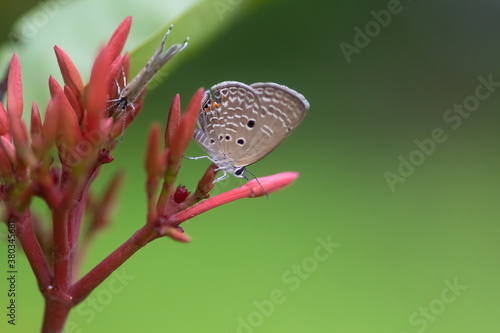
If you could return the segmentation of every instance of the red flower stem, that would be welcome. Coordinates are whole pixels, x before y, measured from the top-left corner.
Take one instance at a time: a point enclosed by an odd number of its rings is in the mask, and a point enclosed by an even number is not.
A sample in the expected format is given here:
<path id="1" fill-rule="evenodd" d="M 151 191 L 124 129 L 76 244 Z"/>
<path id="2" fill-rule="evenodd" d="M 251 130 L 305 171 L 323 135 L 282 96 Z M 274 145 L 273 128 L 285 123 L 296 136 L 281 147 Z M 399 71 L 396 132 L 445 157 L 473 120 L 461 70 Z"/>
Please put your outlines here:
<path id="1" fill-rule="evenodd" d="M 71 194 L 66 191 L 61 203 L 57 206 L 50 207 L 52 212 L 53 234 L 54 286 L 56 289 L 66 294 L 67 293 L 71 282 L 70 273 L 71 268 L 70 261 L 70 246 L 69 242 L 68 231 L 71 227 L 68 226 L 69 205 L 68 203 L 72 199 Z M 71 173 L 70 169 L 63 165 L 61 176 L 61 182 L 60 187 L 63 189 L 67 189 L 71 178 Z"/>
<path id="2" fill-rule="evenodd" d="M 222 205 L 243 198 L 248 197 L 251 193 L 248 188 L 240 187 L 239 188 L 223 193 L 208 199 L 195 205 L 190 207 L 183 211 L 172 216 L 169 221 L 177 225 L 185 221 L 212 209 Z"/>
<path id="3" fill-rule="evenodd" d="M 50 271 L 48 267 L 46 259 L 34 232 L 31 219 L 31 215 L 29 209 L 26 209 L 21 219 L 16 224 L 16 235 L 19 240 L 32 269 L 37 280 L 40 290 L 44 292 L 50 284 L 52 279 Z"/>
<path id="4" fill-rule="evenodd" d="M 169 161 L 169 163 L 165 172 L 162 188 L 157 202 L 157 210 L 160 215 L 165 214 L 170 196 L 173 192 L 174 188 L 174 184 L 177 177 L 178 172 L 181 166 L 181 162 L 173 162 L 173 163 Z"/>
<path id="5" fill-rule="evenodd" d="M 79 228 L 75 225 L 79 222 L 77 222 L 78 211 L 80 206 L 79 204 L 75 204 L 75 205 L 71 207 L 68 213 L 67 225 L 68 243 L 68 248 L 70 252 L 74 247 L 75 234 L 77 234 L 77 231 L 75 231 Z"/>
<path id="6" fill-rule="evenodd" d="M 68 236 L 68 215 L 65 209 L 59 210 L 54 208 L 52 211 L 53 222 L 54 262 L 54 286 L 64 293 L 67 293 L 71 280 L 70 276 L 71 272 L 70 257 L 71 257 Z"/>
<path id="7" fill-rule="evenodd" d="M 155 193 L 158 187 L 159 183 L 157 179 L 152 179 L 154 180 L 148 180 L 146 184 L 147 202 L 148 207 L 147 210 L 147 222 L 154 221 L 157 217 L 156 200 Z"/>
<path id="8" fill-rule="evenodd" d="M 80 276 L 80 272 L 84 261 L 89 253 L 90 247 L 93 242 L 95 238 L 96 232 L 95 228 L 94 230 L 89 230 L 89 231 L 84 237 L 79 247 L 78 252 L 74 260 L 73 265 L 73 279 L 75 279 L 79 277 Z"/>
<path id="9" fill-rule="evenodd" d="M 61 197 L 60 193 L 50 178 L 50 173 L 45 169 L 43 172 L 36 176 L 39 180 L 39 186 L 40 186 L 38 195 L 47 203 L 47 206 L 51 208 L 60 206 L 61 201 Z"/>
<path id="10" fill-rule="evenodd" d="M 43 320 L 42 333 L 62 333 L 64 328 L 65 323 L 71 309 L 71 304 L 58 301 L 57 299 L 50 298 L 46 298 L 45 303 L 44 319 Z"/>
<path id="11" fill-rule="evenodd" d="M 92 178 L 87 182 L 87 186 L 84 187 L 81 192 L 79 192 L 69 211 L 68 230 L 69 246 L 72 251 L 76 251 L 78 245 L 78 241 L 80 233 L 81 225 L 82 218 L 85 210 L 87 191 L 93 178 Z"/>
<path id="12" fill-rule="evenodd" d="M 88 273 L 73 285 L 70 290 L 73 305 L 77 305 L 82 301 L 101 283 L 128 259 L 135 253 L 145 245 L 159 236 L 159 234 L 151 223 L 147 223 L 124 243 L 96 266 Z"/>
<path id="13" fill-rule="evenodd" d="M 81 222 L 86 205 L 85 198 L 89 187 L 95 177 L 98 166 L 96 163 L 86 175 L 83 181 L 72 185 L 75 191 L 69 191 L 68 195 L 74 197 L 74 198 L 69 207 L 69 211 L 68 215 L 67 224 L 68 251 L 67 266 L 68 270 L 70 270 L 67 274 L 69 278 L 69 283 L 71 283 L 74 269 L 75 269 L 74 263 L 78 248 L 78 242 L 81 226 Z M 54 242 L 55 244 L 55 237 Z"/>
<path id="14" fill-rule="evenodd" d="M 264 194 L 262 187 L 265 188 L 269 194 L 289 185 L 298 177 L 298 173 L 294 172 L 284 172 L 275 175 L 259 178 L 260 184 L 255 179 L 250 181 L 244 185 L 240 187 L 218 195 L 201 202 L 174 215 L 169 218 L 169 222 L 178 225 L 183 222 L 209 210 L 224 204 L 247 197 L 254 197 L 263 196 Z"/>
<path id="15" fill-rule="evenodd" d="M 170 195 L 173 189 L 171 185 L 164 181 L 162 185 L 162 188 L 156 205 L 157 209 L 157 212 L 162 215 L 165 214 L 165 213 Z"/>
<path id="16" fill-rule="evenodd" d="M 78 273 L 79 268 L 78 265 L 75 265 L 75 261 L 77 256 L 78 248 L 78 239 L 80 231 L 81 222 L 86 205 L 85 200 L 80 200 L 77 205 L 70 213 L 68 221 L 69 252 L 69 269 L 73 270 L 69 274 L 71 280 L 77 276 L 72 276 L 74 272 Z"/>

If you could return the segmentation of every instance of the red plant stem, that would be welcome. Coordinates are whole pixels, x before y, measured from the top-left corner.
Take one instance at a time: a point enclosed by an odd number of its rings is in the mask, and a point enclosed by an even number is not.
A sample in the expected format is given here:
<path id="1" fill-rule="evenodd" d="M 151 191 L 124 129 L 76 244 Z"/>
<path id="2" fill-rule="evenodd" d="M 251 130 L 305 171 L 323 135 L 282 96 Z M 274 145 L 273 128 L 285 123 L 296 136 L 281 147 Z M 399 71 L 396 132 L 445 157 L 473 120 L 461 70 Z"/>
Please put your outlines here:
<path id="1" fill-rule="evenodd" d="M 250 196 L 250 191 L 243 187 L 239 187 L 239 188 L 223 193 L 208 199 L 193 206 L 192 206 L 181 212 L 172 216 L 169 221 L 175 224 L 179 224 L 185 221 L 205 212 L 214 208 L 233 201 Z"/>
<path id="2" fill-rule="evenodd" d="M 71 211 L 68 223 L 69 253 L 69 268 L 72 272 L 69 272 L 70 280 L 70 284 L 76 276 L 75 277 L 74 273 L 78 274 L 79 267 L 80 263 L 75 263 L 77 257 L 78 247 L 78 239 L 80 232 L 81 221 L 83 217 L 84 210 L 86 205 L 85 200 L 81 200 L 75 208 Z"/>
<path id="3" fill-rule="evenodd" d="M 69 209 L 67 222 L 68 246 L 69 251 L 73 250 L 75 239 L 75 235 L 77 227 L 76 224 L 78 223 L 77 220 L 79 205 L 76 203 Z"/>
<path id="4" fill-rule="evenodd" d="M 68 315 L 71 309 L 71 303 L 60 299 L 51 293 L 54 288 L 50 288 L 52 279 L 45 257 L 42 251 L 33 229 L 30 212 L 27 208 L 24 212 L 21 218 L 16 225 L 16 235 L 21 244 L 34 273 L 41 291 L 45 299 L 45 311 L 42 332 L 47 333 L 62 332 Z"/>
<path id="5" fill-rule="evenodd" d="M 64 293 L 68 293 L 72 281 L 73 263 L 78 245 L 78 238 L 80 229 L 80 225 L 84 209 L 85 202 L 84 197 L 87 189 L 93 177 L 89 176 L 83 184 L 82 188 L 78 191 L 74 200 L 68 208 L 64 204 L 62 209 L 53 208 L 54 262 L 54 284 Z"/>
<path id="6" fill-rule="evenodd" d="M 157 203 L 157 210 L 160 215 L 165 214 L 170 196 L 173 192 L 174 188 L 174 183 L 177 177 L 177 175 L 182 164 L 178 161 L 176 162 L 169 162 L 169 163 L 165 172 L 164 179 L 162 187 Z"/>
<path id="7" fill-rule="evenodd" d="M 255 179 L 238 188 L 226 192 L 210 198 L 186 209 L 170 217 L 169 222 L 177 225 L 187 220 L 207 211 L 219 206 L 242 198 L 263 196 L 264 194 L 262 186 L 269 194 L 289 185 L 298 177 L 298 173 L 294 172 L 283 172 L 281 173 L 265 177 L 259 178 L 260 184 Z"/>
<path id="8" fill-rule="evenodd" d="M 156 205 L 158 213 L 163 215 L 165 213 L 170 195 L 173 190 L 173 186 L 165 181 L 164 181 L 162 185 L 161 191 Z"/>
<path id="9" fill-rule="evenodd" d="M 84 276 L 71 287 L 70 292 L 73 306 L 78 304 L 82 301 L 101 283 L 136 252 L 148 243 L 158 237 L 159 235 L 151 223 L 147 223 L 124 243 L 96 266 L 88 273 Z"/>
<path id="10" fill-rule="evenodd" d="M 66 194 L 66 202 L 62 205 L 69 207 L 68 229 L 69 249 L 74 250 L 78 245 L 78 241 L 80 230 L 81 220 L 84 210 L 85 196 L 96 174 L 99 165 L 95 164 L 88 173 L 86 173 L 84 178 L 75 180 L 75 183 L 71 184 L 71 188 Z"/>
<path id="11" fill-rule="evenodd" d="M 66 266 L 68 270 L 67 275 L 69 280 L 68 289 L 71 282 L 75 266 L 74 263 L 77 252 L 79 235 L 80 235 L 81 222 L 85 209 L 87 191 L 95 176 L 99 165 L 95 164 L 85 178 L 83 182 L 82 182 L 74 187 L 78 189 L 75 193 L 70 190 L 68 195 L 75 196 L 69 207 L 69 212 L 67 222 L 68 253 L 67 264 Z"/>
<path id="12" fill-rule="evenodd" d="M 156 203 L 155 198 L 155 193 L 158 187 L 159 182 L 155 179 L 151 180 L 148 180 L 146 184 L 147 202 L 147 221 L 154 221 L 157 217 L 157 211 L 155 203 Z"/>
<path id="13" fill-rule="evenodd" d="M 78 198 L 70 208 L 68 220 L 68 232 L 69 246 L 71 251 L 75 252 L 78 246 L 78 241 L 81 227 L 81 223 L 85 210 L 87 191 L 85 190 L 82 195 L 78 197 Z"/>
<path id="14" fill-rule="evenodd" d="M 57 299 L 46 298 L 44 316 L 42 329 L 42 333 L 58 333 L 63 332 L 64 326 L 67 318 L 71 309 L 71 304 L 58 301 Z"/>
<path id="15" fill-rule="evenodd" d="M 50 271 L 48 267 L 47 262 L 33 229 L 31 219 L 31 215 L 29 209 L 26 209 L 21 219 L 16 225 L 16 235 L 21 244 L 37 280 L 40 290 L 44 292 L 50 284 L 52 279 Z"/>
<path id="16" fill-rule="evenodd" d="M 70 251 L 68 237 L 68 215 L 63 208 L 63 210 L 53 209 L 52 213 L 53 219 L 54 264 L 54 286 L 64 293 L 67 293 L 71 280 L 70 276 L 71 272 L 70 259 Z"/>
<path id="17" fill-rule="evenodd" d="M 89 231 L 84 237 L 82 240 L 81 244 L 79 247 L 78 252 L 73 262 L 73 279 L 78 278 L 84 261 L 89 253 L 90 247 L 94 240 L 96 235 L 96 231 L 94 228 L 93 230 L 89 230 Z"/>
<path id="18" fill-rule="evenodd" d="M 48 207 L 58 207 L 61 202 L 61 195 L 57 188 L 53 184 L 51 179 L 48 170 L 43 170 L 45 171 L 36 176 L 38 179 L 40 188 L 38 193 L 41 197 L 47 204 Z"/>

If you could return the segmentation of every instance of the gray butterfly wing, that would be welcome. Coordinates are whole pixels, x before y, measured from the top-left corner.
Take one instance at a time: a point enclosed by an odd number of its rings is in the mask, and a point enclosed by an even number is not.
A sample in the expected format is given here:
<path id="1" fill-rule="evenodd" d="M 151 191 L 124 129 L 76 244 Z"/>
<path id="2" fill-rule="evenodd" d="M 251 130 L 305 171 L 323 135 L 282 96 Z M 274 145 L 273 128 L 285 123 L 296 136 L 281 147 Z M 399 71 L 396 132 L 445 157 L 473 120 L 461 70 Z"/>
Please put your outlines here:
<path id="1" fill-rule="evenodd" d="M 213 101 L 209 90 L 205 90 L 201 103 L 201 107 L 198 118 L 197 123 L 198 127 L 194 131 L 193 137 L 197 143 L 211 155 L 213 156 L 213 145 L 209 144 L 210 137 L 207 134 L 207 128 L 206 128 L 208 120 L 206 114 L 206 110 L 210 109 L 213 105 Z"/>
<path id="2" fill-rule="evenodd" d="M 282 141 L 288 137 L 304 118 L 309 108 L 309 103 L 301 94 L 285 86 L 274 83 L 255 83 L 250 86 L 259 98 L 260 108 L 258 115 L 255 119 L 254 134 L 248 144 L 248 149 L 245 155 L 240 157 L 238 161 L 243 165 L 248 165 L 256 162 L 264 157 L 277 147 Z"/>
<path id="3" fill-rule="evenodd" d="M 214 94 L 213 100 L 209 91 L 206 91 L 202 100 L 202 106 L 198 120 L 199 129 L 196 129 L 193 138 L 214 158 L 214 162 L 221 167 L 235 167 L 248 165 L 240 163 L 240 160 L 249 154 L 249 149 L 252 147 L 246 143 L 251 142 L 254 124 L 250 122 L 251 127 L 248 120 L 258 118 L 261 109 L 258 98 L 255 91 L 250 86 L 234 81 L 227 81 L 216 85 L 211 88 Z"/>

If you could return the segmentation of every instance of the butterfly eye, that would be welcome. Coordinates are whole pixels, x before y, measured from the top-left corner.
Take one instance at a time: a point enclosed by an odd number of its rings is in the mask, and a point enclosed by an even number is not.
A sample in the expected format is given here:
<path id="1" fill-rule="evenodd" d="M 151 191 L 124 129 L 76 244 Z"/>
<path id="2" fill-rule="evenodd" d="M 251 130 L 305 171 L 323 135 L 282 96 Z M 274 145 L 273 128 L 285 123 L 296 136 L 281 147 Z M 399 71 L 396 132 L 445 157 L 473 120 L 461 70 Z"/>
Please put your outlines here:
<path id="1" fill-rule="evenodd" d="M 234 175 L 238 177 L 243 178 L 242 175 L 244 173 L 245 169 L 244 167 L 240 168 L 239 168 L 235 170 Z"/>

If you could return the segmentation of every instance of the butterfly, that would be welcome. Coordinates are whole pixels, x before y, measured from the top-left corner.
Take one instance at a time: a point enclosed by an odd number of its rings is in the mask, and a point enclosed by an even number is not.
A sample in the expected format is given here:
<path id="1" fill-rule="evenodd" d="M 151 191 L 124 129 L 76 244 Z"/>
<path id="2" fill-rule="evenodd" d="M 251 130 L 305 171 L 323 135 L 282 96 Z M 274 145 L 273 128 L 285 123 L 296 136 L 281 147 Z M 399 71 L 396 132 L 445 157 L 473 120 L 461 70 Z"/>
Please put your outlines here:
<path id="1" fill-rule="evenodd" d="M 247 166 L 260 160 L 275 149 L 282 141 L 288 137 L 304 118 L 310 105 L 303 95 L 283 85 L 270 82 L 247 85 L 236 81 L 226 81 L 215 85 L 209 90 L 205 91 L 202 99 L 201 108 L 198 118 L 198 128 L 194 130 L 193 138 L 211 156 L 202 156 L 210 159 L 224 174 L 213 182 L 215 183 L 227 178 L 231 172 L 235 177 L 248 179 L 244 174 Z"/>

